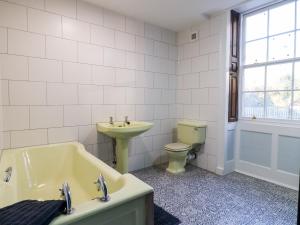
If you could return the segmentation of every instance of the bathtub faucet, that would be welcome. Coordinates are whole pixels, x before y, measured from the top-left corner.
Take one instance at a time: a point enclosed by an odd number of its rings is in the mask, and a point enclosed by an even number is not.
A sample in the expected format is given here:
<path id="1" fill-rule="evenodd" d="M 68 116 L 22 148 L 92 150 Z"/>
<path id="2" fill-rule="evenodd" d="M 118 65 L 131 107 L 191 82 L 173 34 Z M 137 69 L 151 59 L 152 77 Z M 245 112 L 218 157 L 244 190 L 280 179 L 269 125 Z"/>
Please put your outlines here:
<path id="1" fill-rule="evenodd" d="M 9 182 L 12 174 L 12 167 L 8 167 L 5 171 L 4 183 L 5 181 L 6 183 Z"/>
<path id="2" fill-rule="evenodd" d="M 104 196 L 100 197 L 100 201 L 104 202 L 108 202 L 110 200 L 110 196 L 108 194 L 108 190 L 107 185 L 103 176 L 100 173 L 100 175 L 95 183 L 97 186 L 98 191 L 102 190 L 103 195 Z"/>
<path id="3" fill-rule="evenodd" d="M 64 182 L 61 189 L 58 189 L 61 191 L 61 195 L 64 199 L 66 203 L 65 213 L 68 215 L 72 213 L 72 208 L 71 193 L 70 188 L 67 182 Z"/>

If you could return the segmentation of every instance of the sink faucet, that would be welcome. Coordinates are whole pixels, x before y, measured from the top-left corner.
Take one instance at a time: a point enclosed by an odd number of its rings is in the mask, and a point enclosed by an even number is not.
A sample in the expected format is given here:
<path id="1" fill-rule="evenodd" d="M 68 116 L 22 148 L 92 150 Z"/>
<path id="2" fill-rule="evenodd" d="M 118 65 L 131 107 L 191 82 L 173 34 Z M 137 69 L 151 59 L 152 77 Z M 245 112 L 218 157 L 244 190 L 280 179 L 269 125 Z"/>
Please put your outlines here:
<path id="1" fill-rule="evenodd" d="M 127 125 L 125 124 L 129 125 L 130 123 L 128 120 L 128 116 L 125 116 L 124 124 Z"/>
<path id="2" fill-rule="evenodd" d="M 100 173 L 100 175 L 95 183 L 97 186 L 98 191 L 102 190 L 103 195 L 104 196 L 100 197 L 100 201 L 104 202 L 108 202 L 110 200 L 110 196 L 108 194 L 108 189 L 104 178 Z"/>
<path id="3" fill-rule="evenodd" d="M 114 117 L 110 116 L 110 122 L 109 122 L 112 126 L 114 123 L 113 122 L 113 118 Z"/>

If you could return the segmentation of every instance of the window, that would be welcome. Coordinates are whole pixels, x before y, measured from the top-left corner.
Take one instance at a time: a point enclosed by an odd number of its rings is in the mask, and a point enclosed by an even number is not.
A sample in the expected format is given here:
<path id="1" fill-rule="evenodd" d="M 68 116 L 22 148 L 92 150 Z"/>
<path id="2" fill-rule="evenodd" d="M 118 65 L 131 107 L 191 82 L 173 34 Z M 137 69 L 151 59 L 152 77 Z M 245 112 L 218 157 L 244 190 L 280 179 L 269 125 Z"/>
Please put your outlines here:
<path id="1" fill-rule="evenodd" d="M 269 119 L 290 120 L 300 120 L 300 0 L 285 1 L 251 13 L 243 15 L 243 38 L 242 42 L 243 54 L 241 66 L 242 78 L 241 113 L 241 117 Z"/>

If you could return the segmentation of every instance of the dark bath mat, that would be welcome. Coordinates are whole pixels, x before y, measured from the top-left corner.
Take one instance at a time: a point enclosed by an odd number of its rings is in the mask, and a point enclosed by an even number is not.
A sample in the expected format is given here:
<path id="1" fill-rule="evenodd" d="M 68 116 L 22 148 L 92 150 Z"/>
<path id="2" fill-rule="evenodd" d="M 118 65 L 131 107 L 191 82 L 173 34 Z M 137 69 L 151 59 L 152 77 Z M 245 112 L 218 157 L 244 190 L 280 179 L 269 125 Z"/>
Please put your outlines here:
<path id="1" fill-rule="evenodd" d="M 154 224 L 157 225 L 179 225 L 181 222 L 178 218 L 169 213 L 159 206 L 158 207 L 155 203 L 154 205 Z"/>

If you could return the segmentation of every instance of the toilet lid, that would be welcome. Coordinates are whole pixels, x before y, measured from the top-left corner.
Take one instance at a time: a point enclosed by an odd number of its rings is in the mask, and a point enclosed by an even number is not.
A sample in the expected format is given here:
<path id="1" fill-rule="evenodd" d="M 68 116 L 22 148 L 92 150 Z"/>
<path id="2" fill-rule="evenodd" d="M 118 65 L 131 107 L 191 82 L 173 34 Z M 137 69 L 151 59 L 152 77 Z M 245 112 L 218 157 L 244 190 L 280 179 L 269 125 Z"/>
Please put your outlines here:
<path id="1" fill-rule="evenodd" d="M 165 147 L 166 150 L 171 151 L 186 151 L 191 149 L 191 145 L 189 145 L 182 143 L 170 143 L 172 144 L 167 144 Z"/>

